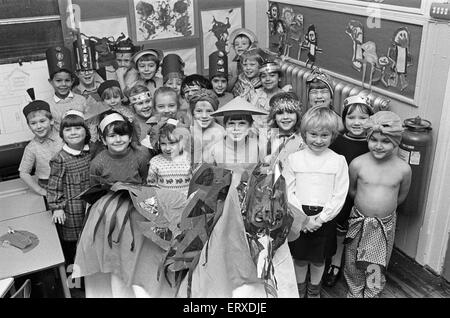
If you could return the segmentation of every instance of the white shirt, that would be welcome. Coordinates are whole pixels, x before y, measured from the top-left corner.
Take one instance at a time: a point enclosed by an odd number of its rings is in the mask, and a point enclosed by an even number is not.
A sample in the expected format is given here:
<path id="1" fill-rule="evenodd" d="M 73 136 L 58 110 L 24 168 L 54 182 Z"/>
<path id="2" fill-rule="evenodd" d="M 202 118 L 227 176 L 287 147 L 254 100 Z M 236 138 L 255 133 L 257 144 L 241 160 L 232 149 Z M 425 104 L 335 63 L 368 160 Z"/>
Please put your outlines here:
<path id="1" fill-rule="evenodd" d="M 327 149 L 319 155 L 314 154 L 308 147 L 304 149 L 288 155 L 288 163 L 283 171 L 286 182 L 289 202 L 302 211 L 302 205 L 317 206 L 322 206 L 324 210 L 318 215 L 323 222 L 327 222 L 333 219 L 340 211 L 345 201 L 349 186 L 349 182 L 348 167 L 344 156 L 336 154 L 333 150 Z"/>

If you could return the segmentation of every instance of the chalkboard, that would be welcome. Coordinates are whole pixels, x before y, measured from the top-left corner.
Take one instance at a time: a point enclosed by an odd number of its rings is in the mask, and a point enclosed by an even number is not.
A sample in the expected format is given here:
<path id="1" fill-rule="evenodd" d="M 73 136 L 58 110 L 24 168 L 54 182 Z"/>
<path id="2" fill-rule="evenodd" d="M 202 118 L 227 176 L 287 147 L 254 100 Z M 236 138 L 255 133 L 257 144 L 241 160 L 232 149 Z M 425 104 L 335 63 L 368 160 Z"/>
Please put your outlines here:
<path id="1" fill-rule="evenodd" d="M 2 25 L 0 27 L 0 40 L 0 58 L 20 57 L 44 53 L 48 47 L 59 45 L 64 45 L 60 21 L 50 21 L 46 22 L 39 22 L 22 24 Z"/>
<path id="2" fill-rule="evenodd" d="M 0 19 L 7 19 L 29 17 L 59 15 L 58 0 L 0 0 Z"/>
<path id="3" fill-rule="evenodd" d="M 363 38 L 362 43 L 371 42 L 376 45 L 376 58 L 377 62 L 374 76 L 376 81 L 372 85 L 403 96 L 409 99 L 414 99 L 422 34 L 422 25 L 412 24 L 382 19 L 380 23 L 380 28 L 369 28 L 367 16 L 285 4 L 274 2 L 270 3 L 278 6 L 278 19 L 281 25 L 277 30 L 273 19 L 269 23 L 269 48 L 279 53 L 304 62 L 308 60 L 309 47 L 305 37 L 311 24 L 315 26 L 317 38 L 317 46 L 315 52 L 315 66 L 352 78 L 361 82 L 362 78 L 362 68 L 358 69 L 353 61 L 355 44 L 350 34 L 345 33 L 351 26 L 360 25 L 363 30 Z M 401 28 L 405 28 L 409 41 L 407 50 L 400 49 L 393 41 L 394 35 Z M 407 65 L 401 73 L 395 72 L 392 64 L 399 59 L 400 54 Z M 290 35 L 288 26 L 297 24 L 295 37 Z M 369 81 L 369 75 L 370 65 L 368 65 L 367 73 L 365 79 L 366 87 Z M 296 17 L 287 22 L 285 16 Z M 299 49 L 302 45 L 304 47 L 299 56 Z M 289 15 L 285 15 L 287 11 L 293 12 Z"/>

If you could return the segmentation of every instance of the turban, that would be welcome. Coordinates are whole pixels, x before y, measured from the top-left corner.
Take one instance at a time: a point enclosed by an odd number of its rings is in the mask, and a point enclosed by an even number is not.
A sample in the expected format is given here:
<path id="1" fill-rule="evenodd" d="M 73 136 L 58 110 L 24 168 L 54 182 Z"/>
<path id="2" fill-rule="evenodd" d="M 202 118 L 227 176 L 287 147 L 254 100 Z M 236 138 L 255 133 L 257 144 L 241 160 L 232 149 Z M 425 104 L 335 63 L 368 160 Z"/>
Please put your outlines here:
<path id="1" fill-rule="evenodd" d="M 399 116 L 393 112 L 389 111 L 379 111 L 370 117 L 368 121 L 364 124 L 364 128 L 367 129 L 367 141 L 374 132 L 379 132 L 383 135 L 387 137 L 395 145 L 399 145 L 401 140 L 402 136 L 403 129 L 401 120 Z"/>
<path id="2" fill-rule="evenodd" d="M 195 105 L 200 101 L 205 101 L 210 103 L 214 110 L 217 110 L 219 105 L 219 101 L 217 95 L 212 90 L 204 89 L 202 88 L 192 96 L 190 100 L 190 104 L 191 112 L 193 112 Z"/>

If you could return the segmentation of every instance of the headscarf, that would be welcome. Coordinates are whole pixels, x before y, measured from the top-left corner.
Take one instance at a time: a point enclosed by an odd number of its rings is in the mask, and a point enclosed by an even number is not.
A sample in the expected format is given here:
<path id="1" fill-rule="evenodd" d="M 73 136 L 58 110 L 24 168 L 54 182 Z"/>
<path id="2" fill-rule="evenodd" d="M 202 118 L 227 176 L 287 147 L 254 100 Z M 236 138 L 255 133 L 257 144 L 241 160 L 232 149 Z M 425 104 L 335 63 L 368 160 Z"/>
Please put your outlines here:
<path id="1" fill-rule="evenodd" d="M 394 145 L 399 145 L 401 140 L 403 131 L 402 122 L 399 116 L 393 112 L 389 111 L 379 111 L 370 117 L 368 121 L 364 124 L 364 128 L 367 129 L 367 141 L 371 137 L 374 132 L 379 132 L 383 135 L 387 137 Z"/>
<path id="2" fill-rule="evenodd" d="M 205 101 L 210 103 L 214 110 L 215 111 L 217 110 L 219 105 L 219 101 L 217 96 L 214 92 L 214 91 L 202 88 L 192 96 L 190 100 L 190 106 L 191 112 L 193 112 L 195 105 L 200 101 Z"/>

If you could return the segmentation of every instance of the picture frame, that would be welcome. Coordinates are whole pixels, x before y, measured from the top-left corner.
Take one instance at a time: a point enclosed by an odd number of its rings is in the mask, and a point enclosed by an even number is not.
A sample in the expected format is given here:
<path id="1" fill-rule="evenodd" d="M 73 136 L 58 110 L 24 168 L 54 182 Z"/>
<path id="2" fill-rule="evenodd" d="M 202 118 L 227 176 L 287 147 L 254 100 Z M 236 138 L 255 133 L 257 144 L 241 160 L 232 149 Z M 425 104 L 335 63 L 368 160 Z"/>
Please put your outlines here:
<path id="1" fill-rule="evenodd" d="M 167 0 L 163 1 L 155 0 L 129 0 L 131 24 L 131 37 L 140 45 L 152 44 L 156 43 L 161 44 L 172 42 L 175 40 L 185 40 L 198 38 L 198 23 L 196 15 L 197 0 Z"/>
<path id="2" fill-rule="evenodd" d="M 203 10 L 200 13 L 200 26 L 203 36 L 201 39 L 201 43 L 203 60 L 203 68 L 205 73 L 209 68 L 209 55 L 216 50 L 221 50 L 227 53 L 229 61 L 233 59 L 235 55 L 233 50 L 231 48 L 229 41 L 229 36 L 235 29 L 244 27 L 244 5 L 234 5 L 236 6 L 220 7 L 215 7 L 211 9 Z"/>
<path id="3" fill-rule="evenodd" d="M 305 33 L 311 24 L 315 24 L 319 40 L 319 49 L 322 44 L 323 51 L 319 53 L 316 65 L 334 77 L 362 87 L 361 70 L 357 70 L 349 64 L 349 55 L 351 59 L 351 38 L 345 31 L 348 23 L 354 19 L 365 25 L 366 35 L 363 42 L 374 42 L 377 58 L 384 57 L 384 63 L 389 52 L 392 56 L 394 51 L 390 48 L 393 42 L 394 32 L 405 26 L 411 36 L 408 49 L 408 58 L 412 55 L 412 63 L 409 58 L 406 74 L 397 73 L 398 77 L 390 82 L 385 78 L 386 85 L 380 81 L 376 83 L 372 82 L 371 90 L 405 103 L 417 107 L 419 98 L 422 93 L 420 89 L 423 85 L 421 81 L 424 68 L 423 57 L 426 46 L 426 37 L 428 25 L 426 17 L 412 13 L 385 11 L 379 21 L 370 21 L 382 23 L 379 28 L 369 28 L 367 25 L 372 17 L 365 6 L 357 5 L 339 4 L 335 1 L 320 1 L 304 0 L 300 6 L 297 1 L 285 0 L 281 1 L 268 1 L 268 8 L 271 3 L 278 3 L 280 7 L 287 6 L 294 8 L 303 15 L 303 27 Z M 301 59 L 294 58 L 301 65 L 308 67 L 306 63 L 306 53 L 302 53 Z M 336 6 L 331 6 L 327 2 L 336 2 Z M 273 44 L 269 35 L 269 47 Z M 399 86 L 393 87 L 393 83 Z M 366 82 L 365 87 L 369 87 Z M 392 58 L 387 60 L 391 62 Z"/>

